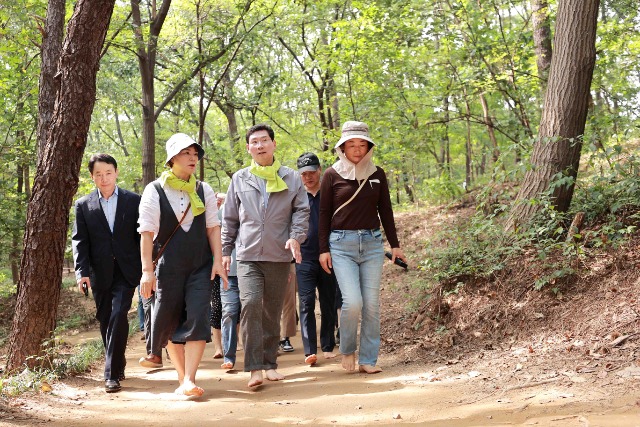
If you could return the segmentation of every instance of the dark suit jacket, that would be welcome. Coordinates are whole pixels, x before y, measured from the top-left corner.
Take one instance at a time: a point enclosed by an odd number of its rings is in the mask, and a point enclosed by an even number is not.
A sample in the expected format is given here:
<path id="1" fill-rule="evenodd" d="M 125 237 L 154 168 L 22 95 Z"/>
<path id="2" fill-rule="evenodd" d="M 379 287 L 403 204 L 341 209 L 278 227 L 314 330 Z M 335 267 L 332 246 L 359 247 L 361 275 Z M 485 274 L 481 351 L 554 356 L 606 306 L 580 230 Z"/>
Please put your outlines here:
<path id="1" fill-rule="evenodd" d="M 72 237 L 72 245 L 77 278 L 84 277 L 91 277 L 91 286 L 99 290 L 108 290 L 112 284 L 115 260 L 131 288 L 136 287 L 139 283 L 141 276 L 140 236 L 137 230 L 137 225 L 139 212 L 140 195 L 118 188 L 118 199 L 113 233 L 111 233 L 106 217 L 100 205 L 98 191 L 96 190 L 78 200 L 75 205 L 75 219 Z"/>

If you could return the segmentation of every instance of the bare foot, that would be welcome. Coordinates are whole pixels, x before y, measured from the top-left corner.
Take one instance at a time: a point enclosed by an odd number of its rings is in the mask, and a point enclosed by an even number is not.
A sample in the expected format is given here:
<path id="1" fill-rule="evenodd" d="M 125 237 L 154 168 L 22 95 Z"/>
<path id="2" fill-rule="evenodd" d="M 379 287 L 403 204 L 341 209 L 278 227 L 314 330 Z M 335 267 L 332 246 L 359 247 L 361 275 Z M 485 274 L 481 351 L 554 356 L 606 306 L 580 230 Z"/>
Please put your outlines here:
<path id="1" fill-rule="evenodd" d="M 284 380 L 285 376 L 279 373 L 274 369 L 270 369 L 265 371 L 266 378 L 271 381 L 277 381 Z"/>
<path id="2" fill-rule="evenodd" d="M 305 363 L 309 365 L 314 365 L 317 361 L 317 357 L 315 354 L 311 354 L 305 357 Z"/>
<path id="3" fill-rule="evenodd" d="M 372 374 L 383 372 L 381 368 L 377 366 L 367 365 L 359 365 L 359 372 L 363 373 Z"/>
<path id="4" fill-rule="evenodd" d="M 223 355 L 222 351 L 215 351 L 213 357 L 215 359 L 219 359 L 223 357 Z"/>
<path id="5" fill-rule="evenodd" d="M 337 354 L 332 352 L 323 352 L 323 355 L 325 359 L 332 359 L 337 357 Z"/>
<path id="6" fill-rule="evenodd" d="M 351 353 L 353 354 L 343 355 L 342 358 L 342 364 L 341 362 L 343 369 L 344 369 L 351 372 L 355 371 L 355 353 Z"/>
<path id="7" fill-rule="evenodd" d="M 251 371 L 251 376 L 250 380 L 248 384 L 249 387 L 255 387 L 261 385 L 263 382 L 263 377 L 262 370 L 253 370 L 255 371 Z"/>
<path id="8" fill-rule="evenodd" d="M 233 369 L 234 365 L 234 364 L 230 362 L 226 362 L 221 364 L 221 369 L 228 371 Z"/>

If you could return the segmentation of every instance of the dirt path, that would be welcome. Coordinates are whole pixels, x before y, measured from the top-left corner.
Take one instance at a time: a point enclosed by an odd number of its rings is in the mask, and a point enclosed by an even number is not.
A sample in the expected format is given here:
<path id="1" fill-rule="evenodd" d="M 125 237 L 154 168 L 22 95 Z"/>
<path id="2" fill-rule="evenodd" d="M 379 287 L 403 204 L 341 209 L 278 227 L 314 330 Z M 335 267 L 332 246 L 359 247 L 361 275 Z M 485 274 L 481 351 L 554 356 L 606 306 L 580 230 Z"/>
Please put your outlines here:
<path id="1" fill-rule="evenodd" d="M 432 210 L 399 214 L 397 218 L 405 251 L 413 268 L 405 273 L 389 263 L 384 269 L 381 296 L 383 346 L 379 363 L 385 371 L 378 375 L 348 374 L 341 369 L 339 359 L 328 361 L 320 359 L 317 368 L 304 365 L 300 335 L 291 339 L 296 351 L 281 355 L 279 371 L 288 377 L 284 382 L 267 382 L 254 392 L 247 388 L 248 374 L 238 371 L 228 374 L 219 369 L 220 361 L 212 359 L 213 347 L 209 343 L 197 379 L 206 392 L 198 401 L 185 401 L 172 393 L 177 386 L 176 375 L 170 364 L 151 373 L 138 366 L 137 359 L 144 354 L 144 343 L 137 334 L 129 341 L 127 376 L 121 393 L 105 394 L 101 366 L 82 376 L 55 383 L 51 393 L 26 394 L 9 402 L 10 407 L 0 407 L 0 425 L 24 425 L 45 424 L 57 426 L 104 425 L 140 426 L 145 424 L 194 426 L 219 422 L 235 426 L 279 424 L 370 425 L 414 424 L 440 426 L 536 425 L 541 426 L 640 426 L 640 346 L 634 336 L 618 346 L 610 343 L 617 337 L 635 332 L 639 312 L 637 271 L 584 275 L 578 292 L 568 292 L 562 303 L 533 292 L 527 302 L 509 300 L 505 288 L 498 296 L 492 285 L 450 297 L 450 303 L 456 313 L 443 324 L 428 323 L 429 318 L 409 309 L 416 299 L 415 285 L 423 280 L 416 263 L 427 257 L 424 242 L 434 229 L 441 229 L 463 213 Z M 92 312 L 90 300 L 76 296 L 63 305 L 69 313 L 78 311 L 81 303 Z M 68 338 L 73 343 L 98 336 L 95 330 Z M 640 262 L 640 252 L 625 251 L 633 257 L 631 264 Z M 535 276 L 535 271 L 521 275 L 526 282 Z M 236 368 L 242 369 L 242 351 Z"/>
<path id="2" fill-rule="evenodd" d="M 385 372 L 377 375 L 347 374 L 341 369 L 338 361 L 321 360 L 317 367 L 310 368 L 302 363 L 300 336 L 292 339 L 297 351 L 279 356 L 280 371 L 288 377 L 284 382 L 267 383 L 254 391 L 247 389 L 248 374 L 241 372 L 225 373 L 218 368 L 220 361 L 212 359 L 212 347 L 208 344 L 197 382 L 207 391 L 198 401 L 186 401 L 172 394 L 176 384 L 175 371 L 166 365 L 163 369 L 149 372 L 138 366 L 136 360 L 145 350 L 137 335 L 129 341 L 127 377 L 121 393 L 109 394 L 104 393 L 100 367 L 96 368 L 91 374 L 55 384 L 53 392 L 36 396 L 26 396 L 15 401 L 13 418 L 0 417 L 0 425 L 32 425 L 38 423 L 65 426 L 100 425 L 138 426 L 150 423 L 154 425 L 199 425 L 217 422 L 233 425 L 293 424 L 382 425 L 405 423 L 440 426 L 519 425 L 590 426 L 638 426 L 640 422 L 636 393 L 615 397 L 562 377 L 537 385 L 531 383 L 504 389 L 495 389 L 492 379 L 479 372 L 459 372 L 461 368 L 454 365 L 434 366 L 398 363 L 388 356 L 380 360 Z M 88 333 L 74 338 L 81 340 L 92 334 Z"/>

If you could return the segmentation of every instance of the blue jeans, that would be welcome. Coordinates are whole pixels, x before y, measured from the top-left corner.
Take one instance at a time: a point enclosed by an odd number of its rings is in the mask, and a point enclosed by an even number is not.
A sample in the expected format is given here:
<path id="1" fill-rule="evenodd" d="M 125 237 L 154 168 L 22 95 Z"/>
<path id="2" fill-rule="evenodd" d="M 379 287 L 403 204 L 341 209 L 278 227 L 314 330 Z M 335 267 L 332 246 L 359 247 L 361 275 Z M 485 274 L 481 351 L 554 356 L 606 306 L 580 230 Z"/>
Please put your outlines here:
<path id="1" fill-rule="evenodd" d="M 220 294 L 222 306 L 222 313 L 221 328 L 224 362 L 235 364 L 236 360 L 237 342 L 238 340 L 237 327 L 240 317 L 241 308 L 237 276 L 228 276 L 228 289 L 224 290 L 224 283 L 220 280 Z"/>
<path id="2" fill-rule="evenodd" d="M 374 366 L 377 362 L 380 344 L 380 309 L 379 304 L 380 284 L 384 259 L 384 254 L 381 231 L 377 229 L 370 230 L 333 230 L 330 235 L 329 242 L 331 256 L 333 267 L 342 295 L 342 309 L 340 319 L 340 353 L 348 355 L 356 353 L 358 325 L 360 322 L 360 337 L 359 364 Z"/>
<path id="3" fill-rule="evenodd" d="M 140 294 L 140 287 L 138 284 L 138 301 L 137 312 L 139 320 L 139 329 L 140 331 L 144 331 L 144 317 L 143 300 L 142 296 Z"/>

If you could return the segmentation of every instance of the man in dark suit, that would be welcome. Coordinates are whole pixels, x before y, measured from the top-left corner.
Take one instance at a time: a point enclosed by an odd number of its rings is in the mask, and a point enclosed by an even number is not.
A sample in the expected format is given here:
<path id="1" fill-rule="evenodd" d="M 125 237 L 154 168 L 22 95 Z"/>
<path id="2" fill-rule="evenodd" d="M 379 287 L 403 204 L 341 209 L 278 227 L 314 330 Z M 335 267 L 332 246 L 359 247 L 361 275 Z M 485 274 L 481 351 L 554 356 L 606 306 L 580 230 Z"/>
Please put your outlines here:
<path id="1" fill-rule="evenodd" d="M 105 391 L 109 393 L 120 391 L 120 381 L 125 379 L 125 351 L 129 328 L 127 314 L 130 309 L 135 288 L 139 284 L 142 272 L 140 253 L 139 235 L 137 231 L 138 211 L 140 200 L 140 195 L 118 188 L 116 184 L 118 172 L 116 159 L 107 154 L 95 154 L 89 161 L 89 171 L 97 189 L 77 201 L 75 207 L 75 219 L 72 242 L 78 288 L 87 294 L 88 287 L 92 289 L 105 350 Z"/>

